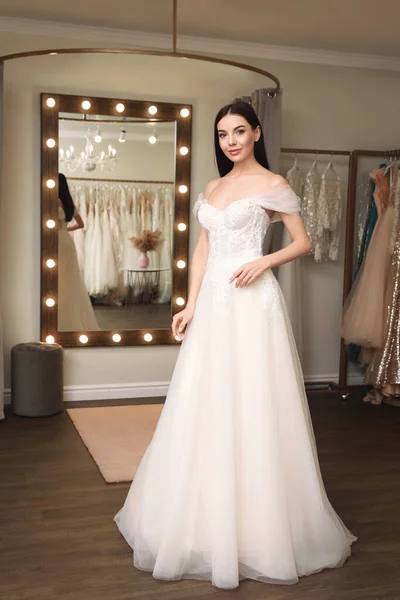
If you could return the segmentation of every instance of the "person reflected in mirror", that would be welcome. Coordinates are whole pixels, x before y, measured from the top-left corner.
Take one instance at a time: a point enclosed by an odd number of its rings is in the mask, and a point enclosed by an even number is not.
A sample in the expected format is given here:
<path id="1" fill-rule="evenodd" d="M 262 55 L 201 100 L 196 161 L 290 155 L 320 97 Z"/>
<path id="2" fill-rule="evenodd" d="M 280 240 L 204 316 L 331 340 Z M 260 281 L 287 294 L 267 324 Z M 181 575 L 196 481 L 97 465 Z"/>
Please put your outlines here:
<path id="1" fill-rule="evenodd" d="M 58 243 L 58 331 L 91 331 L 100 330 L 79 264 L 75 244 L 69 232 L 84 228 L 84 223 L 75 206 L 70 192 L 67 180 L 64 174 L 59 173 L 58 182 L 58 218 L 59 222 Z"/>

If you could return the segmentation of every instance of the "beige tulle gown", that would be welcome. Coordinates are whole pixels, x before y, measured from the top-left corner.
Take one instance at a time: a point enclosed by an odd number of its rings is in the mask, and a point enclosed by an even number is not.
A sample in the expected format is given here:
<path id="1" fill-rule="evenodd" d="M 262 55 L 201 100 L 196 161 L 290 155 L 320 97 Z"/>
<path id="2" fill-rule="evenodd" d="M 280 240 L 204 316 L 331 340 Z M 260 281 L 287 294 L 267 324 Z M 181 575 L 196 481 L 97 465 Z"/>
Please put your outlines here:
<path id="1" fill-rule="evenodd" d="M 100 329 L 96 319 L 79 264 L 76 250 L 74 242 L 68 230 L 63 209 L 59 207 L 58 263 L 58 331 L 91 331 Z"/>
<path id="2" fill-rule="evenodd" d="M 387 316 L 384 329 L 384 343 L 383 347 L 370 351 L 371 355 L 366 376 L 366 382 L 379 388 L 385 400 L 398 405 L 400 400 L 389 399 L 393 397 L 400 397 L 400 225 L 399 221 L 400 203 L 400 179 L 397 166 L 393 172 L 392 193 L 392 198 L 395 209 L 395 220 L 393 224 L 390 251 L 391 258 L 389 268 L 385 300 L 385 306 L 387 310 Z M 375 394 L 375 399 L 379 399 L 379 395 Z"/>
<path id="3" fill-rule="evenodd" d="M 341 333 L 346 343 L 354 343 L 366 348 L 382 348 L 385 340 L 385 326 L 387 319 L 387 295 L 391 255 L 390 251 L 394 217 L 394 195 L 389 192 L 394 189 L 394 185 L 390 186 L 390 179 L 385 174 L 385 167 L 371 173 L 371 177 L 376 183 L 374 198 L 377 207 L 378 217 L 364 261 L 360 269 L 344 307 Z M 397 177 L 397 172 L 392 170 L 391 177 Z"/>

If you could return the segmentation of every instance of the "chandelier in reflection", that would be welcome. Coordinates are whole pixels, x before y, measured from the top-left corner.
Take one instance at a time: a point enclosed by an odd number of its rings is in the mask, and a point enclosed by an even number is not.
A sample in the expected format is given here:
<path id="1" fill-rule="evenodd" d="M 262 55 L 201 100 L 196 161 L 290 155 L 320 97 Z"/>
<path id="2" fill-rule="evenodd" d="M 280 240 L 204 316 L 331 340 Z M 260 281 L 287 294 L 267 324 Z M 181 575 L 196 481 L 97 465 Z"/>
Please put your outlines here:
<path id="1" fill-rule="evenodd" d="M 61 147 L 59 153 L 59 161 L 61 166 L 66 166 L 69 171 L 73 172 L 79 169 L 85 172 L 92 172 L 97 169 L 102 170 L 113 171 L 118 160 L 116 148 L 111 145 L 108 145 L 107 152 L 103 151 L 96 153 L 95 148 L 90 131 L 86 137 L 85 151 L 81 151 L 80 156 L 75 155 L 75 148 L 72 144 L 65 152 Z"/>

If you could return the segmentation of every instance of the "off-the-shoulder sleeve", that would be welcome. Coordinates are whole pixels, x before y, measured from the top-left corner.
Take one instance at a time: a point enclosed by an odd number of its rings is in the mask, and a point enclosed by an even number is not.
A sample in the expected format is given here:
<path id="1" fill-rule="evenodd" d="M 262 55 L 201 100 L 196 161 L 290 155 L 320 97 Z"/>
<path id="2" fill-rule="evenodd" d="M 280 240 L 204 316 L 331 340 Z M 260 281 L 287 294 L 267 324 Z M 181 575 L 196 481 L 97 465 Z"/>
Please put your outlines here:
<path id="1" fill-rule="evenodd" d="M 300 214 L 300 199 L 289 185 L 285 185 L 278 187 L 274 190 L 257 198 L 257 202 L 264 208 L 270 210 L 274 210 L 275 212 L 271 219 L 271 223 L 276 222 L 281 220 L 281 217 L 279 213 L 283 213 L 296 215 Z"/>
<path id="2" fill-rule="evenodd" d="M 194 205 L 192 211 L 195 218 L 197 218 L 198 212 L 201 205 L 205 200 L 204 201 L 204 197 L 203 193 L 200 193 L 197 200 Z"/>

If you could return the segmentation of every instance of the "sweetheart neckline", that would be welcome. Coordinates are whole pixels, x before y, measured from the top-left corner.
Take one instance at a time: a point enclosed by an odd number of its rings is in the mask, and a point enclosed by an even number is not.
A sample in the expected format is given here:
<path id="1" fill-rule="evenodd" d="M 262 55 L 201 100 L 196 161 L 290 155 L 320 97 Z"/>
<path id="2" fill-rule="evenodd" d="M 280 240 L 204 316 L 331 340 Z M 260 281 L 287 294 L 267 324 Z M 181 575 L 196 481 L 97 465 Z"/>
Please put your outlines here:
<path id="1" fill-rule="evenodd" d="M 267 195 L 268 194 L 261 194 L 259 195 L 251 196 L 247 196 L 233 201 L 228 204 L 228 205 L 221 209 L 216 208 L 216 207 L 209 202 L 203 195 L 202 197 L 202 201 L 212 208 L 217 212 L 223 212 L 229 208 L 232 205 L 236 203 L 240 202 L 244 200 L 255 199 L 260 198 Z"/>

